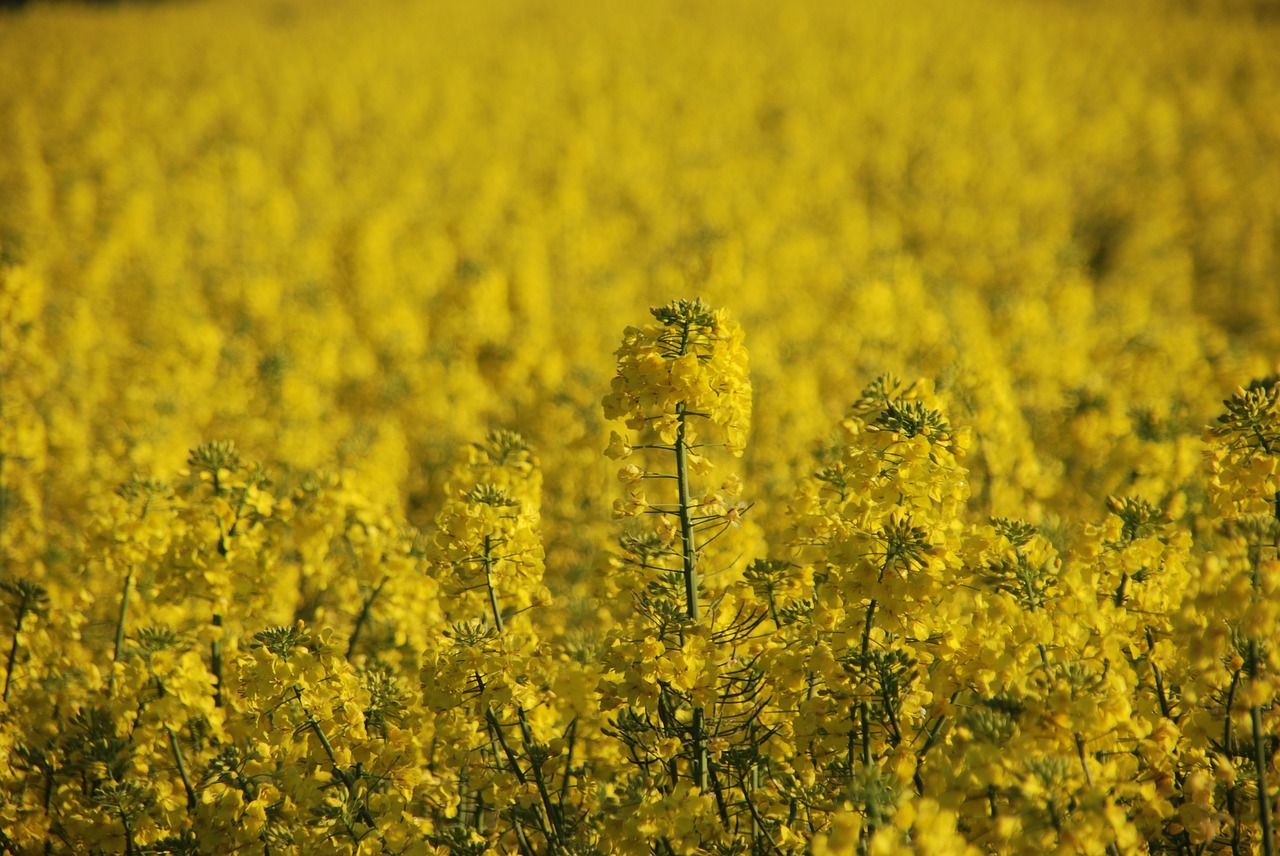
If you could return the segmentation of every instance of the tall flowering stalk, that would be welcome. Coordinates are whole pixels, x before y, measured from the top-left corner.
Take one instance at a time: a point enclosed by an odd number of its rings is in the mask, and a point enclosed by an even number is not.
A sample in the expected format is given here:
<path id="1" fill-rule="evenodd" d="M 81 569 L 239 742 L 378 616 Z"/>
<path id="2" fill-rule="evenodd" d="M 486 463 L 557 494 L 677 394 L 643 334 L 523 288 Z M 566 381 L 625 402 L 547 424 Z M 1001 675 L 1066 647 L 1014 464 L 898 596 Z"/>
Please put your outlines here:
<path id="1" fill-rule="evenodd" d="M 1253 382 L 1224 402 L 1225 410 L 1208 433 L 1209 505 L 1213 522 L 1212 547 L 1174 623 L 1179 632 L 1198 641 L 1192 649 L 1189 695 L 1202 709 L 1189 725 L 1194 768 L 1186 781 L 1188 800 L 1181 808 L 1181 821 L 1195 842 L 1227 837 L 1234 852 L 1245 846 L 1267 856 L 1277 853 L 1273 790 L 1276 772 L 1277 687 L 1280 679 L 1280 570 L 1280 379 L 1274 376 Z M 1249 819 L 1251 801 L 1256 810 Z"/>
<path id="2" fill-rule="evenodd" d="M 788 686 L 787 704 L 795 709 L 794 741 L 813 773 L 788 782 L 789 798 L 796 807 L 813 805 L 829 811 L 848 801 L 859 811 L 853 822 L 859 853 L 894 832 L 890 824 L 904 801 L 924 791 L 924 779 L 948 721 L 949 700 L 956 698 L 955 652 L 965 647 L 964 593 L 957 584 L 962 565 L 958 521 L 969 492 L 962 459 L 968 432 L 953 430 L 925 384 L 907 385 L 887 374 L 863 389 L 813 474 L 802 481 L 790 506 L 792 575 L 809 584 L 808 596 L 790 601 L 776 612 L 789 646 L 778 651 L 778 668 L 803 675 Z M 777 577 L 759 573 L 753 579 L 759 587 Z"/>
<path id="3" fill-rule="evenodd" d="M 762 676 L 752 654 L 752 635 L 766 615 L 747 587 L 709 579 L 728 567 L 711 564 L 711 548 L 746 512 L 737 475 L 717 478 L 713 458 L 723 451 L 734 457 L 743 454 L 751 411 L 751 393 L 742 330 L 727 315 L 698 300 L 680 300 L 652 310 L 656 323 L 625 331 L 611 392 L 602 400 L 606 418 L 624 421 L 626 432 L 613 432 L 606 454 L 624 463 L 618 474 L 627 496 L 615 502 L 614 517 L 637 522 L 623 535 L 620 570 L 634 599 L 636 618 L 616 629 L 611 645 L 614 671 L 604 682 L 605 708 L 618 710 L 611 729 L 642 773 L 638 832 L 660 839 L 665 850 L 688 848 L 736 825 L 738 815 L 758 816 L 747 775 L 740 775 L 730 748 L 758 750 L 757 732 L 764 703 Z M 693 818 L 688 824 L 672 825 L 667 816 L 686 796 L 692 802 L 680 809 Z"/>
<path id="4" fill-rule="evenodd" d="M 546 674 L 536 674 L 540 642 L 527 613 L 551 600 L 543 582 L 543 549 L 538 530 L 542 478 L 530 448 L 518 434 L 498 430 L 470 449 L 466 458 L 455 467 L 446 487 L 448 498 L 437 519 L 437 570 L 445 593 L 450 597 L 450 624 L 437 650 L 428 652 L 422 675 L 429 702 L 452 727 L 460 742 L 443 753 L 456 778 L 457 792 L 444 814 L 454 822 L 442 824 L 438 842 L 455 851 L 475 840 L 503 841 L 507 849 L 527 853 L 567 853 L 577 817 L 566 799 L 571 788 L 573 723 L 551 736 L 532 712 L 550 706 Z"/>
<path id="5" fill-rule="evenodd" d="M 636 444 L 614 431 L 606 454 L 615 459 L 628 459 L 636 448 L 669 454 L 674 472 L 646 471 L 635 464 L 624 465 L 618 476 L 628 488 L 628 499 L 615 501 L 615 517 L 654 513 L 660 517 L 654 527 L 665 541 L 678 532 L 678 550 L 685 614 L 692 623 L 700 620 L 698 542 L 701 532 L 736 520 L 743 508 L 728 509 L 724 495 L 712 494 L 695 499 L 691 475 L 708 476 L 714 470 L 705 450 L 719 444 L 736 457 L 743 454 L 751 413 L 751 393 L 742 330 L 721 311 L 714 312 L 700 300 L 682 300 L 651 310 L 659 324 L 626 329 L 611 393 L 602 400 L 606 419 L 625 421 L 626 428 L 649 438 Z M 675 503 L 649 503 L 645 483 L 662 479 L 676 481 Z M 723 433 L 722 443 L 699 442 L 700 422 Z M 724 492 L 737 494 L 736 486 Z"/>

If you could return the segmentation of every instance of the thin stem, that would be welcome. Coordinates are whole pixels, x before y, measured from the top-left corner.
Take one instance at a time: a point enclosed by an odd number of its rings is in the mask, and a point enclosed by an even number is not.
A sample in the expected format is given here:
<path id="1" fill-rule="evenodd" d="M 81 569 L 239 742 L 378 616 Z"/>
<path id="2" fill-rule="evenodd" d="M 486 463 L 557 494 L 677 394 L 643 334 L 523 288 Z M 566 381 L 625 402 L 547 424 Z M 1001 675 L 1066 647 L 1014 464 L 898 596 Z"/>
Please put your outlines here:
<path id="1" fill-rule="evenodd" d="M 882 676 L 881 683 L 881 698 L 889 724 L 889 735 L 892 746 L 896 748 L 902 741 L 902 734 L 888 686 Z"/>
<path id="2" fill-rule="evenodd" d="M 8 657 L 2 698 L 4 702 L 8 702 L 12 676 L 16 663 L 19 646 L 19 638 L 25 618 L 28 613 L 40 613 L 42 602 L 48 603 L 44 589 L 25 580 L 18 580 L 16 585 L 4 584 L 6 593 L 17 596 L 17 601 L 13 608 L 16 616 L 13 637 Z"/>
<path id="3" fill-rule="evenodd" d="M 723 824 L 728 828 L 729 822 L 728 812 L 723 793 L 719 780 L 715 773 L 714 769 L 710 769 L 710 765 L 708 763 L 708 775 L 715 798 L 719 815 Z"/>
<path id="4" fill-rule="evenodd" d="M 335 753 L 323 729 L 318 721 L 306 706 L 303 701 L 300 688 L 294 686 L 294 695 L 306 718 L 308 725 L 319 741 L 329 761 L 333 774 L 343 785 L 349 795 L 354 796 L 354 783 L 349 775 L 338 764 Z M 376 828 L 376 824 L 367 806 L 362 804 L 359 808 L 358 813 L 360 820 L 371 828 Z"/>
<path id="5" fill-rule="evenodd" d="M 862 761 L 865 772 L 869 772 L 872 764 L 869 712 L 869 704 L 864 700 L 859 703 L 859 713 L 862 738 Z M 870 637 L 876 610 L 878 605 L 876 599 L 871 599 L 868 606 L 865 619 L 861 648 L 861 663 L 865 670 L 869 661 L 869 655 Z M 876 824 L 869 819 L 867 828 L 868 840 L 874 837 L 876 830 Z M 853 772 L 851 763 L 850 773 L 852 778 Z"/>
<path id="6" fill-rule="evenodd" d="M 697 550 L 692 513 L 692 500 L 688 467 L 688 448 L 686 442 L 687 418 L 685 403 L 681 402 L 676 406 L 677 432 L 675 444 L 676 467 L 685 595 L 686 617 L 695 625 L 699 620 Z M 709 781 L 709 760 L 705 737 L 704 712 L 700 706 L 693 709 L 691 741 L 694 782 L 702 792 L 707 792 Z M 680 354 L 685 353 L 690 330 L 686 321 L 681 339 Z"/>
<path id="7" fill-rule="evenodd" d="M 1236 690 L 1242 673 L 1242 669 L 1238 669 L 1233 672 L 1231 681 L 1228 690 L 1225 704 L 1224 719 L 1223 751 L 1231 758 L 1235 753 L 1235 742 L 1231 724 L 1232 709 Z"/>
<path id="8" fill-rule="evenodd" d="M 686 615 L 693 623 L 699 620 L 697 552 L 692 516 L 692 503 L 688 472 L 687 449 L 685 442 L 686 420 L 683 402 L 677 406 L 677 438 L 675 446 L 679 504 L 679 514 L 682 542 L 683 571 L 685 587 Z"/>
<path id="9" fill-rule="evenodd" d="M 5 681 L 2 698 L 4 702 L 8 703 L 12 674 L 15 666 L 19 643 L 19 637 L 26 611 L 25 607 L 27 603 L 23 602 L 18 611 L 11 647 L 8 656 Z"/>
<path id="10" fill-rule="evenodd" d="M 1145 633 L 1148 644 L 1148 662 L 1152 670 L 1162 716 L 1171 721 L 1176 722 L 1172 714 L 1171 706 L 1168 701 L 1163 682 L 1163 675 L 1158 664 L 1151 658 L 1154 654 L 1154 640 L 1151 628 L 1147 626 Z"/>
<path id="11" fill-rule="evenodd" d="M 863 743 L 862 761 L 865 774 L 869 775 L 872 762 L 871 758 L 868 702 L 862 701 L 859 706 Z M 877 831 L 877 824 L 874 822 L 870 794 L 866 794 L 864 804 L 867 817 L 867 825 L 864 831 L 869 842 L 874 838 Z"/>
<path id="12" fill-rule="evenodd" d="M 491 536 L 486 535 L 484 541 L 484 550 L 482 558 L 490 607 L 498 633 L 504 632 L 504 624 L 492 577 L 493 563 Z"/>
<path id="13" fill-rule="evenodd" d="M 222 690 L 223 680 L 223 650 L 220 632 L 224 625 L 223 617 L 219 612 L 212 616 L 212 624 L 215 629 L 215 637 L 211 644 L 210 655 L 211 659 L 210 663 L 211 671 L 214 677 L 214 699 L 215 707 L 223 707 L 223 694 Z"/>
<path id="14" fill-rule="evenodd" d="M 1254 704 L 1250 708 L 1253 744 L 1252 748 L 1255 763 L 1259 822 L 1261 827 L 1263 856 L 1275 856 L 1276 850 L 1275 834 L 1272 827 L 1271 808 L 1271 797 L 1268 789 L 1267 774 L 1266 736 L 1263 726 L 1260 705 Z M 1258 655 L 1256 640 L 1249 640 L 1249 651 L 1251 662 L 1251 679 L 1256 679 Z"/>
<path id="15" fill-rule="evenodd" d="M 454 819 L 456 828 L 461 829 L 465 829 L 468 810 L 469 796 L 467 789 L 467 782 L 466 769 L 464 768 L 459 770 L 457 778 L 458 784 L 458 810 Z"/>
<path id="16" fill-rule="evenodd" d="M 518 819 L 513 817 L 512 819 L 513 825 L 518 841 L 520 852 L 526 856 L 536 856 L 536 852 L 532 846 L 525 831 L 523 826 Z"/>
<path id="17" fill-rule="evenodd" d="M 869 653 L 870 637 L 875 614 L 879 603 L 873 598 L 869 603 L 865 617 L 864 630 L 861 646 L 861 654 L 864 661 L 867 660 Z"/>
<path id="18" fill-rule="evenodd" d="M 1087 757 L 1085 749 L 1085 742 L 1082 735 L 1076 734 L 1074 738 L 1078 756 L 1081 763 L 1086 783 L 1089 787 L 1093 787 L 1094 781 L 1087 761 Z M 1106 848 L 1107 852 L 1113 856 L 1120 856 L 1120 852 L 1118 847 L 1114 841 L 1107 843 Z"/>
<path id="19" fill-rule="evenodd" d="M 862 761 L 865 768 L 869 769 L 872 763 L 869 722 L 869 705 L 864 701 L 860 703 L 860 716 L 863 740 L 862 755 Z"/>
<path id="20" fill-rule="evenodd" d="M 507 740 L 500 723 L 491 707 L 486 707 L 485 714 L 486 721 L 489 725 L 507 761 L 509 768 L 516 777 L 520 784 L 527 784 L 527 778 Z"/>
<path id="21" fill-rule="evenodd" d="M 377 586 L 368 596 L 363 599 L 362 607 L 358 615 L 348 643 L 346 654 L 348 661 L 352 656 L 358 643 L 362 630 L 369 618 L 374 603 L 391 577 L 387 575 L 381 580 Z"/>
<path id="22" fill-rule="evenodd" d="M 743 785 L 744 800 L 752 817 L 753 823 L 753 842 L 756 846 L 757 851 L 763 849 L 758 845 L 762 836 L 768 847 L 768 852 L 779 852 L 778 845 L 769 833 L 766 825 L 751 797 L 745 781 Z"/>
<path id="23" fill-rule="evenodd" d="M 854 710 L 850 711 L 850 726 L 847 738 L 847 745 L 846 749 L 849 772 L 850 787 L 852 787 L 855 779 L 855 756 L 858 731 L 858 723 L 854 716 Z"/>
<path id="24" fill-rule="evenodd" d="M 117 623 L 112 661 L 113 665 L 120 661 L 125 639 L 125 629 L 134 573 L 134 567 L 130 566 L 124 583 Z M 108 682 L 108 695 L 114 694 L 115 682 L 114 668 Z"/>
<path id="25" fill-rule="evenodd" d="M 1250 712 L 1258 798 L 1259 820 L 1262 832 L 1264 856 L 1276 856 L 1276 836 L 1272 826 L 1271 807 L 1271 797 L 1268 789 L 1267 770 L 1266 735 L 1263 726 L 1260 706 L 1255 704 L 1250 706 Z M 1249 641 L 1249 652 L 1251 663 L 1251 679 L 1256 680 L 1257 676 L 1259 656 L 1257 639 Z M 1273 496 L 1273 516 L 1280 523 L 1280 490 Z M 1280 535 L 1278 535 L 1276 547 L 1280 548 Z M 1255 588 L 1257 585 L 1257 577 L 1255 572 Z M 1272 451 L 1268 442 L 1268 452 Z"/>
<path id="26" fill-rule="evenodd" d="M 1227 813 L 1230 819 L 1232 830 L 1231 850 L 1232 856 L 1240 856 L 1241 832 L 1241 821 L 1237 810 L 1236 797 L 1237 786 L 1234 780 L 1227 786 L 1226 793 Z"/>
<path id="27" fill-rule="evenodd" d="M 1091 787 L 1093 786 L 1093 778 L 1087 762 L 1084 740 L 1082 735 L 1076 734 L 1074 738 L 1078 756 L 1081 763 L 1086 784 Z"/>
<path id="28" fill-rule="evenodd" d="M 168 736 L 170 746 L 185 790 L 188 810 L 193 812 L 197 806 L 197 801 L 177 738 L 176 734 L 172 727 L 165 725 Z"/>
<path id="29" fill-rule="evenodd" d="M 489 727 L 494 753 L 500 764 L 505 756 L 507 766 L 520 784 L 527 784 L 528 779 L 508 741 L 501 724 L 491 706 L 485 706 L 485 720 Z M 554 837 L 552 819 L 546 808 L 550 804 L 544 785 L 540 789 L 544 801 L 541 810 L 534 814 L 540 831 L 553 852 L 559 852 L 558 838 Z M 479 690 L 482 694 L 485 690 L 483 679 L 477 671 L 475 678 Z M 518 820 L 512 815 L 512 821 L 519 827 Z M 535 770 L 535 774 L 540 777 L 540 771 Z M 502 751 L 501 755 L 497 754 L 500 747 Z"/>
<path id="30" fill-rule="evenodd" d="M 554 806 L 540 766 L 531 761 L 530 767 L 541 802 L 541 811 L 536 816 L 543 835 L 547 841 L 551 852 L 560 852 L 562 845 L 558 812 Z M 501 634 L 506 630 L 493 580 L 494 561 L 492 536 L 486 534 L 481 556 L 490 609 L 497 631 Z M 527 780 L 491 706 L 486 706 L 485 717 L 513 773 L 523 785 Z M 524 710 L 519 704 L 514 704 L 524 743 L 527 747 L 533 740 Z M 524 838 L 523 829 L 514 815 L 512 819 L 519 837 Z M 484 691 L 483 679 L 477 672 L 476 679 L 480 692 Z M 528 846 L 527 839 L 521 846 Z"/>
<path id="31" fill-rule="evenodd" d="M 136 851 L 136 846 L 133 835 L 133 830 L 126 812 L 123 807 L 118 807 L 117 809 L 121 823 L 125 833 L 125 843 L 126 847 L 125 852 L 126 856 L 132 856 Z"/>
<path id="32" fill-rule="evenodd" d="M 707 792 L 709 781 L 709 761 L 707 748 L 705 740 L 705 729 L 704 712 L 701 707 L 695 707 L 693 712 L 692 733 L 694 760 L 694 771 L 695 781 L 701 792 Z"/>
<path id="33" fill-rule="evenodd" d="M 1126 601 L 1127 595 L 1127 585 L 1129 581 L 1129 576 L 1127 572 L 1123 572 L 1119 583 L 1113 597 L 1113 602 L 1116 607 L 1122 607 Z"/>
<path id="34" fill-rule="evenodd" d="M 559 814 L 552 802 L 547 784 L 540 764 L 530 760 L 530 767 L 548 823 L 549 831 L 554 835 L 553 850 L 558 850 L 557 844 L 562 843 Z M 522 707 L 517 703 L 515 707 L 523 741 L 526 748 L 533 743 L 533 735 Z"/>
<path id="35" fill-rule="evenodd" d="M 528 783 L 528 778 L 519 764 L 517 757 L 506 739 L 505 733 L 492 708 L 486 707 L 485 716 L 491 732 L 491 738 L 496 741 L 506 759 L 508 767 L 516 777 L 518 782 L 523 785 Z M 551 848 L 552 852 L 559 852 L 552 829 L 551 818 L 543 811 L 539 811 L 534 814 L 541 832 Z M 513 815 L 512 820 L 518 827 L 518 822 Z"/>
<path id="36" fill-rule="evenodd" d="M 560 791 L 558 796 L 559 810 L 563 817 L 564 803 L 569 789 L 572 768 L 571 763 L 575 748 L 577 725 L 576 715 L 566 730 L 566 736 L 567 746 L 563 776 Z"/>

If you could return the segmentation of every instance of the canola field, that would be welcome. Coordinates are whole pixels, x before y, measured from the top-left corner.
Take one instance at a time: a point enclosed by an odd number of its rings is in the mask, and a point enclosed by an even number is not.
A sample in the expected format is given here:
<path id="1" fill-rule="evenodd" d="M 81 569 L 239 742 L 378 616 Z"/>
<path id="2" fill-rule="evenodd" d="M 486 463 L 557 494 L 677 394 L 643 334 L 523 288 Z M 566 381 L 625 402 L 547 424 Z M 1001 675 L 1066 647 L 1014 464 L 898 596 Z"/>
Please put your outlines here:
<path id="1" fill-rule="evenodd" d="M 708 0 L 696 3 L 565 0 L 196 0 L 168 3 L 35 3 L 0 15 L 0 854 L 933 854 L 1277 854 L 1280 821 L 1280 13 L 1269 0 Z"/>

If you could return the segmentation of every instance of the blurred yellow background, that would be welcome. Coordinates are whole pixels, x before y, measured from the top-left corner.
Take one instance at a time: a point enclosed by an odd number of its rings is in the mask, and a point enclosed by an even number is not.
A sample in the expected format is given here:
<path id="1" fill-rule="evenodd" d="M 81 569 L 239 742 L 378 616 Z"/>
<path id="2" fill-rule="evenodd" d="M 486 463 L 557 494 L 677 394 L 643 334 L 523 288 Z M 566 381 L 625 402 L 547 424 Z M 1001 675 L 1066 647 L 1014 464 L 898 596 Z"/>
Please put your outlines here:
<path id="1" fill-rule="evenodd" d="M 549 537 L 569 565 L 590 564 L 588 524 L 607 516 L 610 498 L 599 409 L 619 331 L 651 305 L 694 294 L 729 309 L 746 329 L 757 402 L 746 477 L 766 529 L 810 449 L 865 384 L 882 371 L 935 378 L 956 422 L 974 428 L 973 493 L 981 509 L 1031 518 L 1099 509 L 1099 497 L 1150 476 L 1158 488 L 1188 465 L 1165 439 L 1196 434 L 1231 388 L 1273 368 L 1280 341 L 1280 33 L 1273 5 L 1239 3 L 965 2 L 472 2 L 234 0 L 170 4 L 34 5 L 0 17 L 0 249 L 38 340 L 21 370 L 40 429 L 50 515 L 69 521 L 97 479 L 111 485 L 137 471 L 168 475 L 206 438 L 233 438 L 256 459 L 292 468 L 347 467 L 377 499 L 429 522 L 454 448 L 502 425 L 523 432 L 542 456 L 548 487 Z"/>

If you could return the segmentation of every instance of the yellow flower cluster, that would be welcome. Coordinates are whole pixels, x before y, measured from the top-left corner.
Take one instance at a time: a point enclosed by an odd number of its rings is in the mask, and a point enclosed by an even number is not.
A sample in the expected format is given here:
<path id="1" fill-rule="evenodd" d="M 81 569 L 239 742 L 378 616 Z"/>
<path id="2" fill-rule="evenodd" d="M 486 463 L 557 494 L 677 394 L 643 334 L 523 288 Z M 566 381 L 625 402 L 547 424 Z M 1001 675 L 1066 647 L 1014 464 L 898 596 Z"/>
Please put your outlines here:
<path id="1" fill-rule="evenodd" d="M 541 474 L 527 444 L 520 436 L 508 431 L 497 431 L 468 450 L 468 459 L 453 470 L 445 486 L 448 497 L 436 519 L 437 562 L 442 566 L 440 578 L 448 581 L 445 589 L 459 618 L 488 620 L 500 631 L 506 626 L 504 612 L 522 613 L 534 605 L 546 605 L 551 598 L 543 583 L 543 546 L 538 530 L 541 499 Z M 469 597 L 467 593 L 484 593 L 482 600 Z"/>
<path id="2" fill-rule="evenodd" d="M 751 392 L 742 329 L 721 310 L 715 312 L 699 301 L 684 301 L 652 311 L 659 323 L 643 329 L 627 328 L 622 346 L 617 352 L 619 370 L 603 403 L 606 419 L 626 419 L 627 427 L 636 430 L 651 429 L 664 443 L 675 444 L 680 433 L 680 414 L 695 414 L 723 431 L 725 448 L 738 457 L 743 453 L 751 416 Z M 687 422 L 684 429 L 684 442 L 692 447 L 696 440 L 696 422 Z M 611 440 L 611 449 L 625 449 L 629 444 L 622 438 Z M 700 470 L 697 459 L 692 464 L 696 472 Z"/>
<path id="3" fill-rule="evenodd" d="M 1262 0 L 1130 0 L 1106 4 L 989 0 L 648 2 L 195 0 L 179 3 L 32 3 L 0 13 L 0 854 L 898 854 L 1276 854 L 1280 785 L 1280 290 L 1280 31 Z"/>

